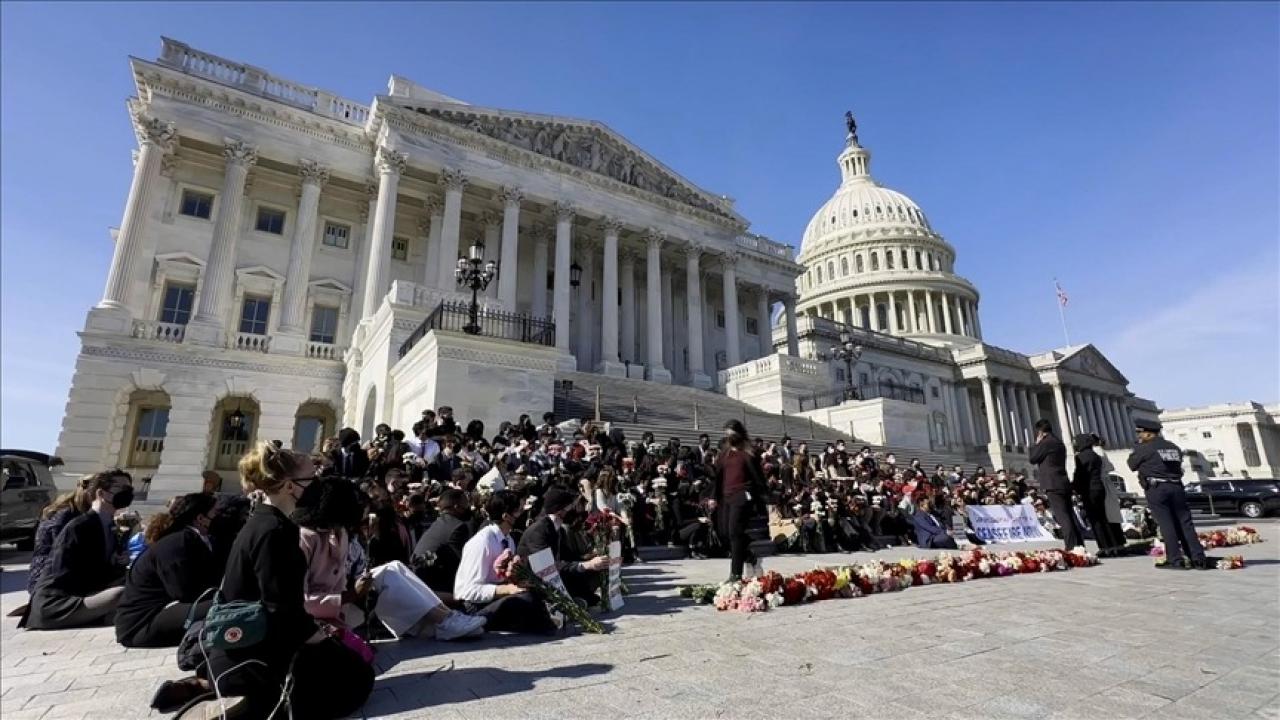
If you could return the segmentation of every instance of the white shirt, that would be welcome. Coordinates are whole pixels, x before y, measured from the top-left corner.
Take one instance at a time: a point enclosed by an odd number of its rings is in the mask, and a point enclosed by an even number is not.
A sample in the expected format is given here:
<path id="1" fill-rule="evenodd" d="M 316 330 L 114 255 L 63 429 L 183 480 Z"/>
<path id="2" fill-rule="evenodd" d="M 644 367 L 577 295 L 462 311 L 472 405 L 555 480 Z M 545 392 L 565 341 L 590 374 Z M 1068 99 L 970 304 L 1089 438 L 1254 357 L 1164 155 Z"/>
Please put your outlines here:
<path id="1" fill-rule="evenodd" d="M 424 440 L 413 440 L 407 441 L 410 450 L 428 463 L 434 460 L 440 449 L 438 443 L 433 439 L 428 438 Z"/>
<path id="2" fill-rule="evenodd" d="M 454 595 L 461 600 L 478 604 L 486 604 L 494 600 L 497 586 L 503 582 L 494 571 L 493 564 L 506 548 L 515 551 L 517 545 L 509 535 L 503 533 L 499 525 L 491 523 L 480 530 L 468 540 L 464 547 L 457 572 L 455 576 Z M 504 540 L 507 545 L 503 547 Z"/>

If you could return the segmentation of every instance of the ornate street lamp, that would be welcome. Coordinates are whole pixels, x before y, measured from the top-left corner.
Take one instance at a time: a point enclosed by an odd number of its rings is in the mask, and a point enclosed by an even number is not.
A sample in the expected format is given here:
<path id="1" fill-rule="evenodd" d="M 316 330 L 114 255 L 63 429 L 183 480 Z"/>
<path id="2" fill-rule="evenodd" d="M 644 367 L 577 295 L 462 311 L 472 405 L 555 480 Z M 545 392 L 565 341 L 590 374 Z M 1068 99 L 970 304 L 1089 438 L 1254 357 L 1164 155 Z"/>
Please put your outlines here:
<path id="1" fill-rule="evenodd" d="M 458 260 L 455 276 L 459 285 L 465 288 L 470 288 L 472 295 L 469 311 L 469 323 L 462 328 L 465 333 L 475 335 L 480 334 L 481 328 L 478 321 L 478 293 L 486 289 L 497 274 L 497 263 L 493 261 L 484 262 L 485 245 L 478 238 L 469 248 L 467 257 Z"/>
<path id="2" fill-rule="evenodd" d="M 852 336 L 847 327 L 842 327 L 839 336 L 839 345 L 833 345 L 830 350 L 830 357 L 844 361 L 846 368 L 846 375 L 845 400 L 855 400 L 859 399 L 857 390 L 853 382 L 853 364 L 859 359 L 863 352 L 862 346 L 854 344 Z"/>
<path id="3" fill-rule="evenodd" d="M 575 260 L 570 267 L 570 285 L 573 289 L 579 287 L 581 283 L 581 277 L 583 269 Z"/>

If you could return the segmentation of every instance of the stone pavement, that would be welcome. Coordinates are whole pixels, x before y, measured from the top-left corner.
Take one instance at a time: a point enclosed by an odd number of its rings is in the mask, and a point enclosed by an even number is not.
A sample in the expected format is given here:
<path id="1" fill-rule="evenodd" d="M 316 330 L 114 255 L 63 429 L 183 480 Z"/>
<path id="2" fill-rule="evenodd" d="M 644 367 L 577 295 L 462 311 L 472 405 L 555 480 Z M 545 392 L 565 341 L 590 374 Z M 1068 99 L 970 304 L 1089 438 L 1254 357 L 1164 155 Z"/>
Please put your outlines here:
<path id="1" fill-rule="evenodd" d="M 628 567 L 624 574 L 634 594 L 607 636 L 572 635 L 549 641 L 499 635 L 461 644 L 418 640 L 379 645 L 380 678 L 363 714 L 371 718 L 552 718 L 601 716 L 669 718 L 886 717 L 899 718 L 1203 718 L 1280 719 L 1280 523 L 1254 522 L 1268 542 L 1228 551 L 1244 555 L 1250 566 L 1240 571 L 1180 572 L 1154 570 L 1148 557 L 1110 560 L 1097 568 L 916 588 L 897 593 L 821 603 L 748 616 L 692 605 L 675 595 L 679 584 L 716 581 L 727 573 L 725 560 L 662 562 Z M 148 700 L 159 681 L 178 676 L 172 650 L 124 650 L 107 627 L 57 632 L 19 632 L 14 619 L 4 618 L 0 641 L 0 716 L 4 720 L 149 718 Z M 25 601 L 25 556 L 9 552 L 1 557 L 4 612 Z M 860 554 L 773 558 L 769 567 L 785 572 L 872 556 Z M 876 556 L 890 561 L 919 552 L 891 549 Z"/>

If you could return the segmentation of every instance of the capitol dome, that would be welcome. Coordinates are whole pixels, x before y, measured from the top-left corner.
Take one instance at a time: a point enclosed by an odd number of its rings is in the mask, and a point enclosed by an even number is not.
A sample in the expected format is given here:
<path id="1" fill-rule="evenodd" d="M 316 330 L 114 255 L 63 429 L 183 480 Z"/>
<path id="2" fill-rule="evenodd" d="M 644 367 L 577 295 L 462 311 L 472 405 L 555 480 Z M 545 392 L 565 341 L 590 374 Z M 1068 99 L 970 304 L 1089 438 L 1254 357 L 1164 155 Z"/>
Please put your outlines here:
<path id="1" fill-rule="evenodd" d="M 954 271 L 955 250 L 933 229 L 921 207 L 905 194 L 879 185 L 870 174 L 870 154 L 851 133 L 837 159 L 842 178 L 840 186 L 812 217 L 805 229 L 798 260 L 806 269 L 797 281 L 799 297 L 796 312 L 825 318 L 879 332 L 906 337 L 937 345 L 971 344 L 980 338 L 977 289 Z"/>

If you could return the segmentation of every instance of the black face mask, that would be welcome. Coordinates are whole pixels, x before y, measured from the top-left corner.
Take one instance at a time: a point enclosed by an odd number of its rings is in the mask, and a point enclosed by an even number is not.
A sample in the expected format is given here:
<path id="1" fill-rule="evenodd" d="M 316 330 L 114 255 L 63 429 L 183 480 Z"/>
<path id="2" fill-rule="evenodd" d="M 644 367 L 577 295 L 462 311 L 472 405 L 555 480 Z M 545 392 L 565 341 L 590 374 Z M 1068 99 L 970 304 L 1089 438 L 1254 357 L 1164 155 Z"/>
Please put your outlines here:
<path id="1" fill-rule="evenodd" d="M 130 485 L 113 494 L 111 498 L 111 505 L 117 510 L 126 508 L 132 503 L 134 496 L 134 490 Z"/>
<path id="2" fill-rule="evenodd" d="M 308 484 L 296 501 L 295 508 L 290 517 L 298 525 L 315 529 L 327 529 L 334 525 L 333 518 L 324 517 L 321 511 L 320 505 L 324 491 L 323 482 L 316 480 Z M 340 522 L 335 526 L 341 526 Z"/>

